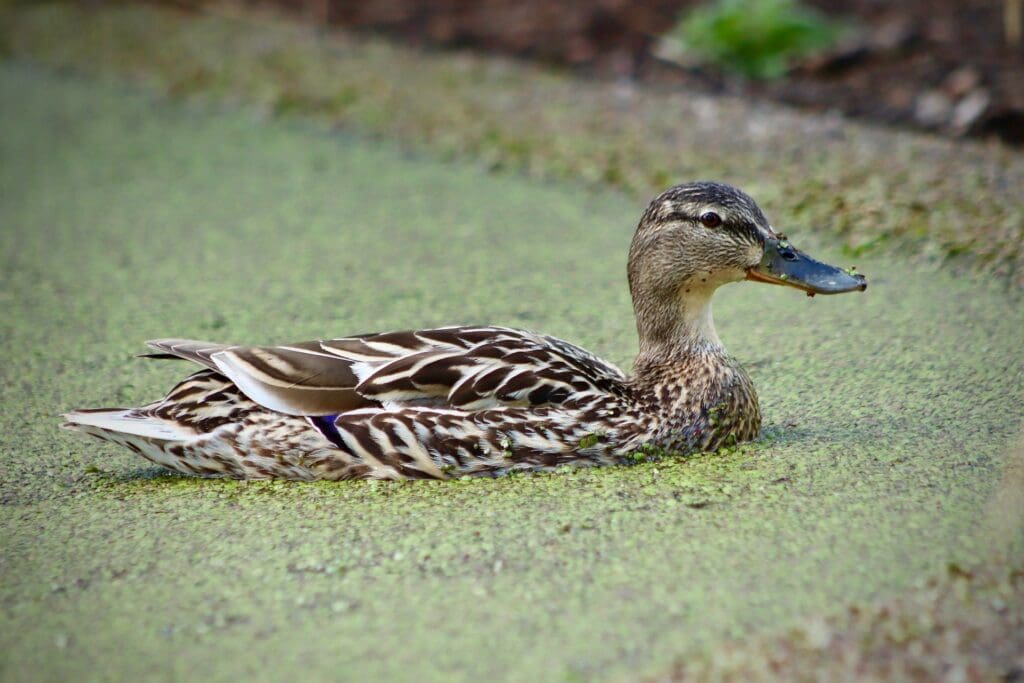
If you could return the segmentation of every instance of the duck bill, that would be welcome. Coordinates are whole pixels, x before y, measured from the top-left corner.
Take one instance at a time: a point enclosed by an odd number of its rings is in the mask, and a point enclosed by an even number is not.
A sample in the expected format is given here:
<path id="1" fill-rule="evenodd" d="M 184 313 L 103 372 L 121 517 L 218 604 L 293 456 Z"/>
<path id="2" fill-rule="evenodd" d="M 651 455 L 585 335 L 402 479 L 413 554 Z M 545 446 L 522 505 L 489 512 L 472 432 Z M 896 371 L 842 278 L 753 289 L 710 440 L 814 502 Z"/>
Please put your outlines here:
<path id="1" fill-rule="evenodd" d="M 789 286 L 803 290 L 810 296 L 817 294 L 835 294 L 853 291 L 864 291 L 867 286 L 866 277 L 819 261 L 794 248 L 785 238 L 770 238 L 765 241 L 764 255 L 760 264 L 747 270 L 747 279 L 766 283 Z"/>

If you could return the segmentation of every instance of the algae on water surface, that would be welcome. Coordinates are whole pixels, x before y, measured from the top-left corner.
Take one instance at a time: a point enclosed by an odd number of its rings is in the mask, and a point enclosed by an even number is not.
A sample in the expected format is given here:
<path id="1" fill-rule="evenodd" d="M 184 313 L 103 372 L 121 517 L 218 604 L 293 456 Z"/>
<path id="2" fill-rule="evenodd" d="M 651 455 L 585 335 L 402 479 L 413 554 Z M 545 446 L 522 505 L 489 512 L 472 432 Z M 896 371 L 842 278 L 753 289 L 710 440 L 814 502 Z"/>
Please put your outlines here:
<path id="1" fill-rule="evenodd" d="M 978 527 L 1001 471 L 1000 453 L 1016 432 L 1023 389 L 1018 341 L 1024 315 L 994 288 L 878 259 L 857 264 L 873 283 L 866 294 L 809 300 L 790 290 L 746 284 L 725 288 L 715 306 L 720 335 L 755 378 L 768 424 L 763 440 L 726 453 L 619 468 L 459 482 L 293 484 L 197 480 L 166 475 L 129 452 L 58 431 L 59 414 L 68 408 L 151 401 L 187 370 L 185 365 L 131 360 L 145 338 L 173 335 L 262 343 L 452 322 L 490 322 L 529 327 L 570 339 L 624 364 L 636 348 L 623 262 L 641 205 L 620 196 L 483 174 L 472 167 L 405 157 L 389 146 L 230 113 L 176 107 L 119 88 L 8 66 L 0 68 L 0 299 L 3 342 L 0 483 L 0 670 L 5 680 L 129 678 L 276 679 L 299 671 L 308 680 L 613 677 L 660 669 L 689 648 L 785 624 L 806 613 L 907 588 L 951 561 L 968 562 L 992 542 Z M 784 216 L 771 215 L 799 245 L 810 240 Z"/>

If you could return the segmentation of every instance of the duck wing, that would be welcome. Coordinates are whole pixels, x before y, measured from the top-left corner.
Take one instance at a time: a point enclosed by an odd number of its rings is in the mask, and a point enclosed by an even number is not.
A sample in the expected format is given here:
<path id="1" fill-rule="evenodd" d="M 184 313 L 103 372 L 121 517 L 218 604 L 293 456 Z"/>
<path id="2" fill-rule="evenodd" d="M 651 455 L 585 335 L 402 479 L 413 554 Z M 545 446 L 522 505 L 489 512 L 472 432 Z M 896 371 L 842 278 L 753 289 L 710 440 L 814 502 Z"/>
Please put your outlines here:
<path id="1" fill-rule="evenodd" d="M 555 338 L 522 330 L 500 327 L 454 327 L 386 334 L 321 342 L 323 349 L 351 362 L 360 380 L 355 390 L 362 396 L 381 402 L 424 404 L 472 411 L 501 406 L 533 406 L 561 403 L 573 394 L 594 391 L 617 392 L 625 378 L 621 370 L 579 347 Z"/>
<path id="2" fill-rule="evenodd" d="M 358 380 L 351 370 L 351 365 L 322 350 L 318 341 L 278 346 L 238 346 L 179 339 L 163 339 L 146 342 L 160 352 L 148 356 L 160 358 L 180 358 L 198 363 L 227 377 L 251 400 L 272 410 L 290 415 L 321 415 L 341 412 L 373 404 L 354 391 Z"/>
<path id="3" fill-rule="evenodd" d="M 281 346 L 227 346 L 180 340 L 159 340 L 149 343 L 162 354 L 192 360 L 226 375 L 250 399 L 270 409 L 290 415 L 328 415 L 384 403 L 477 411 L 495 407 L 557 405 L 580 393 L 600 392 L 620 395 L 625 391 L 623 371 L 581 348 L 559 339 L 522 330 L 489 327 L 453 327 L 364 335 Z"/>

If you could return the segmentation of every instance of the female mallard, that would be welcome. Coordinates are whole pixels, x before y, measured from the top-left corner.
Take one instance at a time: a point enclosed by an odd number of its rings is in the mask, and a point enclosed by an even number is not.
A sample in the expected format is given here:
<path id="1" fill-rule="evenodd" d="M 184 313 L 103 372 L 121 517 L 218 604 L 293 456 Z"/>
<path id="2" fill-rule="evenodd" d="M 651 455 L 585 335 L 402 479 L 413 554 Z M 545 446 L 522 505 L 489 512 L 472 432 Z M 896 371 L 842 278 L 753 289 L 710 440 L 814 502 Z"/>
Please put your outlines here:
<path id="1" fill-rule="evenodd" d="M 673 187 L 654 199 L 641 218 L 629 253 L 628 274 L 640 340 L 633 377 L 571 343 L 528 331 L 499 327 L 459 327 L 373 334 L 271 347 L 244 347 L 171 339 L 148 342 L 159 352 L 152 357 L 189 359 L 205 367 L 175 386 L 163 400 L 139 408 L 83 410 L 66 415 L 68 427 L 123 445 L 153 462 L 184 473 L 249 478 L 328 479 L 365 478 L 440 478 L 551 468 L 563 464 L 595 465 L 621 462 L 647 446 L 674 452 L 715 449 L 724 443 L 754 439 L 761 427 L 758 399 L 747 373 L 726 352 L 712 324 L 711 297 L 720 285 L 745 279 L 794 286 L 813 296 L 866 289 L 865 278 L 819 262 L 792 248 L 770 225 L 752 198 L 727 184 L 700 182 Z"/>

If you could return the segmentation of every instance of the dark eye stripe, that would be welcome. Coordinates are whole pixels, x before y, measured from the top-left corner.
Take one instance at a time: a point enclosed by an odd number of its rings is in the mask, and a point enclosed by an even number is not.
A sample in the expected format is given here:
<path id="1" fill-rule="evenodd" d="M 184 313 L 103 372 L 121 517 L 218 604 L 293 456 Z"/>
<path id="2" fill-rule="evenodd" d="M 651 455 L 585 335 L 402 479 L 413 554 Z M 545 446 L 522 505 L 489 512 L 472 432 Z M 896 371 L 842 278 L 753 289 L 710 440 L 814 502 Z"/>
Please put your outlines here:
<path id="1" fill-rule="evenodd" d="M 703 223 L 702 218 L 711 213 L 716 214 L 721 222 L 715 228 L 729 232 L 740 238 L 760 244 L 764 244 L 764 237 L 755 223 L 740 219 L 738 223 L 734 218 L 727 219 L 716 211 L 706 211 L 698 215 L 679 210 L 677 210 L 662 216 L 657 217 L 657 222 L 670 223 L 674 221 L 697 222 Z"/>
<path id="2" fill-rule="evenodd" d="M 678 211 L 673 211 L 660 219 L 663 222 L 680 221 L 691 222 L 699 219 L 698 217 L 691 213 L 677 210 Z"/>
<path id="3" fill-rule="evenodd" d="M 676 210 L 660 218 L 661 222 L 683 221 L 688 222 L 703 222 L 703 217 L 708 213 L 713 213 L 719 216 L 720 222 L 716 227 L 716 229 L 730 232 L 740 237 L 746 238 L 759 243 L 763 242 L 763 237 L 754 224 L 743 221 L 737 224 L 733 219 L 727 220 L 715 211 L 707 211 L 697 215 L 680 210 Z"/>
<path id="4" fill-rule="evenodd" d="M 723 226 L 730 227 L 734 227 L 731 222 L 727 222 L 721 215 L 713 211 L 706 211 L 698 215 L 682 211 L 674 211 L 661 219 L 665 222 L 678 221 L 694 222 L 694 221 L 702 223 L 707 227 L 719 227 Z M 712 216 L 715 218 L 711 220 L 710 226 L 705 220 Z"/>

